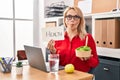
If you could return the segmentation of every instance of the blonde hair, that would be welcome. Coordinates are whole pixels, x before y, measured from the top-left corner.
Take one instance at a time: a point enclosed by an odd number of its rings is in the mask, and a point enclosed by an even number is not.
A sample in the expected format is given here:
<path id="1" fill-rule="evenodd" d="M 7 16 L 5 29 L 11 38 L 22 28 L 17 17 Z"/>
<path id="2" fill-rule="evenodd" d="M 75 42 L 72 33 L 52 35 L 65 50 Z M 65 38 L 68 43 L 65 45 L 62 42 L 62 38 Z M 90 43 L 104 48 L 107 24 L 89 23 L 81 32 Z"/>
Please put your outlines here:
<path id="1" fill-rule="evenodd" d="M 67 7 L 66 10 L 65 9 L 63 16 L 64 14 L 64 18 L 63 22 L 64 20 L 64 24 L 67 28 L 67 26 L 65 22 L 65 18 L 68 11 L 72 9 L 76 12 L 77 12 L 78 16 L 82 17 L 80 18 L 80 22 L 78 26 L 77 31 L 81 39 L 85 38 L 85 37 L 87 33 L 85 27 L 85 21 L 82 11 L 77 7 Z"/>

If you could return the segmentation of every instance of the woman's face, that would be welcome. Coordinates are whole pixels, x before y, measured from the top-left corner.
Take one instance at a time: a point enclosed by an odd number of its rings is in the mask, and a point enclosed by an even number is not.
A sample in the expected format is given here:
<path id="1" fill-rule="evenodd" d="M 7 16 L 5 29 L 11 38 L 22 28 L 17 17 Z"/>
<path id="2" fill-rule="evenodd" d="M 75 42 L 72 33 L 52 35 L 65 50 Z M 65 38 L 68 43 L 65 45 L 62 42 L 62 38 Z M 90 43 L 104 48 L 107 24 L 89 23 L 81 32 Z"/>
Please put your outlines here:
<path id="1" fill-rule="evenodd" d="M 78 16 L 77 12 L 76 12 L 72 9 L 68 11 L 65 17 L 65 23 L 67 27 L 68 28 L 72 30 L 77 30 L 77 28 L 80 22 L 80 16 Z"/>

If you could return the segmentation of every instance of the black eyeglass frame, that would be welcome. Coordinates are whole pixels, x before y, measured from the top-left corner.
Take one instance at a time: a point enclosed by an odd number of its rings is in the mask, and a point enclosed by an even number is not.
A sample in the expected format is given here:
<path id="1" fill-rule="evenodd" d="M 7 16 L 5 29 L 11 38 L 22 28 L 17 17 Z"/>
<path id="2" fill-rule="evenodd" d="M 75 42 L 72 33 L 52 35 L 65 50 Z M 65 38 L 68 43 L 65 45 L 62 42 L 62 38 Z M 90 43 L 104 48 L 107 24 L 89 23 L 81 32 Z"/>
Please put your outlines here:
<path id="1" fill-rule="evenodd" d="M 81 19 L 81 17 L 77 15 L 72 16 L 74 15 L 67 15 L 64 17 L 68 19 L 66 20 L 71 20 L 73 18 L 75 20 Z"/>

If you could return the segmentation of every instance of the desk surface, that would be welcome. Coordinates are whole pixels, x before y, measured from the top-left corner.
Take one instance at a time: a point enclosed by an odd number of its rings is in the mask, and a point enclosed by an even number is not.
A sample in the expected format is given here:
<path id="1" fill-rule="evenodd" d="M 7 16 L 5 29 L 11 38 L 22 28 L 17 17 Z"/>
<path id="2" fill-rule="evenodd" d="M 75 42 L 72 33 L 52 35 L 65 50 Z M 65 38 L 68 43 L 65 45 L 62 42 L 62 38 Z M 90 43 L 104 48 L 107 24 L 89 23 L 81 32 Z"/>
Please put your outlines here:
<path id="1" fill-rule="evenodd" d="M 21 75 L 16 75 L 16 72 L 15 67 L 12 67 L 12 69 L 11 73 L 4 73 L 0 72 L 0 80 L 92 80 L 93 76 L 94 75 L 90 74 L 78 71 L 75 70 L 74 73 L 70 74 L 65 73 L 65 71 L 64 70 L 60 70 L 58 73 L 58 74 L 47 73 L 42 71 L 28 66 L 24 66 L 23 69 L 23 74 Z"/>

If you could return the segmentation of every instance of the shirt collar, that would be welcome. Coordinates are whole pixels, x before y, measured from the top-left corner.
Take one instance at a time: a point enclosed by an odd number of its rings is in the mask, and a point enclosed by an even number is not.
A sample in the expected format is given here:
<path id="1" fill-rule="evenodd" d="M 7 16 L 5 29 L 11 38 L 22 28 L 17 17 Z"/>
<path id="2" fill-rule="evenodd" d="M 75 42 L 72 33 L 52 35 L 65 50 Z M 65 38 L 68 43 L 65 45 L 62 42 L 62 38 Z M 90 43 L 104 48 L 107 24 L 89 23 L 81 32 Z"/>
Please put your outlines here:
<path id="1" fill-rule="evenodd" d="M 65 30 L 64 37 L 68 37 L 68 35 L 67 30 L 66 32 Z M 75 37 L 75 38 L 79 37 L 78 33 Z"/>

